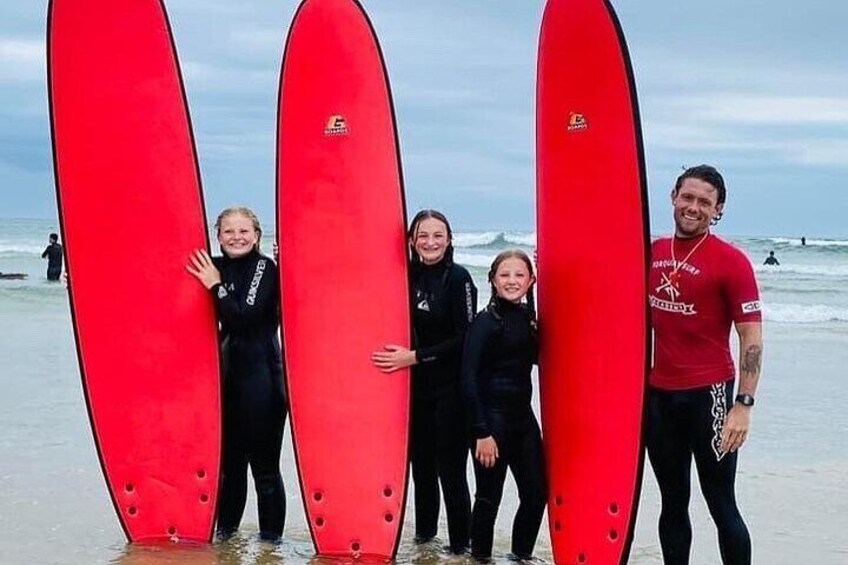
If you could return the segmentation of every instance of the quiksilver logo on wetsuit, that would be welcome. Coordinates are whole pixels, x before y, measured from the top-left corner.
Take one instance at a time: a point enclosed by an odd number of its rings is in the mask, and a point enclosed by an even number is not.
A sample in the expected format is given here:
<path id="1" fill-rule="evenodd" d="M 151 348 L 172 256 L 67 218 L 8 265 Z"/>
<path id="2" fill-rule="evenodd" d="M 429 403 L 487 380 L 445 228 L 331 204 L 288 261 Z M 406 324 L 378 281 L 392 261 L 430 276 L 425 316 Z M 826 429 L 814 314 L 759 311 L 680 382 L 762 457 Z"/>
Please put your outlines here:
<path id="1" fill-rule="evenodd" d="M 573 132 L 588 129 L 589 125 L 588 122 L 583 114 L 574 112 L 571 112 L 569 116 L 567 127 L 567 132 Z"/>
<path id="2" fill-rule="evenodd" d="M 467 319 L 469 323 L 473 322 L 474 316 L 473 302 L 473 298 L 471 286 L 471 282 L 466 282 L 464 287 L 465 289 L 466 307 Z"/>
<path id="3" fill-rule="evenodd" d="M 247 304 L 253 306 L 255 303 L 257 292 L 266 267 L 266 260 L 262 259 L 257 262 L 256 270 L 253 277 L 246 299 Z"/>
<path id="4" fill-rule="evenodd" d="M 331 115 L 324 130 L 325 135 L 331 136 L 342 135 L 347 135 L 349 132 L 345 117 L 341 115 Z"/>

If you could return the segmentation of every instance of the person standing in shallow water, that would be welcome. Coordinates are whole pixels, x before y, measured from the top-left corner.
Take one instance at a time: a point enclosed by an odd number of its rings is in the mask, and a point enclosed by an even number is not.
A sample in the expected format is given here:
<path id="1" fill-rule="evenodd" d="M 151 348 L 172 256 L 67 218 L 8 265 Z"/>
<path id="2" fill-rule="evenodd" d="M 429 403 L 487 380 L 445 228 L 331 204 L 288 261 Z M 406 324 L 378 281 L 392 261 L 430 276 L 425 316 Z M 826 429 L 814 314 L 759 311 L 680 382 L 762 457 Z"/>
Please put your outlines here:
<path id="1" fill-rule="evenodd" d="M 504 251 L 495 258 L 488 275 L 492 295 L 488 306 L 477 317 L 467 333 L 462 362 L 461 377 L 466 403 L 471 414 L 476 491 L 472 519 L 472 555 L 476 560 L 487 561 L 491 558 L 495 523 L 502 496 L 507 470 L 511 470 L 518 490 L 519 505 L 513 522 L 511 548 L 513 559 L 531 559 L 547 501 L 547 482 L 541 432 L 531 406 L 532 389 L 531 371 L 538 358 L 538 344 L 533 287 L 535 283 L 531 261 L 523 251 Z"/>
<path id="2" fill-rule="evenodd" d="M 261 226 L 255 214 L 249 208 L 235 207 L 222 211 L 215 225 L 223 256 L 211 258 L 205 250 L 195 250 L 186 268 L 214 295 L 220 327 L 224 377 L 223 394 L 224 423 L 222 480 L 218 507 L 217 528 L 218 536 L 225 540 L 239 528 L 246 502 L 248 466 L 252 472 L 257 495 L 260 536 L 263 540 L 276 541 L 282 536 L 286 513 L 285 493 L 279 466 L 282 439 L 287 410 L 283 376 L 281 349 L 277 333 L 279 322 L 279 300 L 277 268 L 274 261 L 260 253 Z"/>
<path id="3" fill-rule="evenodd" d="M 445 499 L 451 553 L 458 554 L 466 552 L 469 545 L 471 504 L 466 472 L 468 454 L 465 413 L 462 402 L 459 378 L 462 345 L 466 331 L 476 312 L 477 291 L 467 270 L 453 262 L 452 232 L 447 218 L 438 211 L 424 209 L 414 217 L 409 228 L 408 239 L 411 255 L 410 270 L 414 351 L 391 343 L 372 354 L 372 362 L 386 373 L 412 366 L 412 407 L 411 456 L 412 474 L 415 485 L 415 543 L 424 543 L 436 537 L 440 504 L 439 482 Z"/>
<path id="4" fill-rule="evenodd" d="M 61 276 L 63 261 L 63 249 L 62 245 L 58 243 L 58 234 L 52 232 L 49 236 L 49 244 L 40 257 L 48 259 L 47 278 L 50 281 L 59 281 Z"/>
<path id="5" fill-rule="evenodd" d="M 646 444 L 663 501 L 658 530 L 665 565 L 688 565 L 693 532 L 688 511 L 691 487 L 691 464 L 694 457 L 704 498 L 718 531 L 720 553 L 723 565 L 751 565 L 751 537 L 735 501 L 735 482 L 738 451 L 748 438 L 752 408 L 760 374 L 763 347 L 760 297 L 751 263 L 740 250 L 712 235 L 709 229 L 723 214 L 726 197 L 725 181 L 714 167 L 702 165 L 687 169 L 677 180 L 671 193 L 675 230 L 673 237 L 654 240 L 649 278 L 649 299 L 654 340 L 654 358 L 649 380 Z M 734 398 L 734 366 L 729 342 L 731 327 L 735 327 L 740 346 L 738 393 Z"/>

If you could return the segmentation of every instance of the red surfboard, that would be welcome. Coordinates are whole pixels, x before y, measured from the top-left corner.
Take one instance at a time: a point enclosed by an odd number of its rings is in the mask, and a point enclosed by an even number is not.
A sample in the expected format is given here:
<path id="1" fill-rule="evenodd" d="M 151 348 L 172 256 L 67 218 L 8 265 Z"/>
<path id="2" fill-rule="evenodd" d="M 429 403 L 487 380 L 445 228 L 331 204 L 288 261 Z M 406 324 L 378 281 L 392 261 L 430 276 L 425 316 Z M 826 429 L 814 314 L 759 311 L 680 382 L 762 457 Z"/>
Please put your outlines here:
<path id="1" fill-rule="evenodd" d="M 386 375 L 371 364 L 370 354 L 385 344 L 409 345 L 411 336 L 405 234 L 405 212 L 398 142 L 389 85 L 377 39 L 363 8 L 353 0 L 304 0 L 297 11 L 288 36 L 281 75 L 278 138 L 278 240 L 280 252 L 283 336 L 293 438 L 305 507 L 315 547 L 319 555 L 392 557 L 396 553 L 405 504 L 410 388 L 408 370 Z"/>
<path id="2" fill-rule="evenodd" d="M 211 540 L 216 505 L 220 454 L 220 383 L 215 314 L 208 292 L 184 269 L 191 250 L 207 247 L 206 223 L 197 160 L 177 57 L 164 7 L 159 0 L 51 0 L 48 25 L 48 75 L 57 194 L 68 269 L 70 297 L 81 375 L 98 453 L 113 502 L 126 535 L 132 541 L 167 539 Z"/>
<path id="3" fill-rule="evenodd" d="M 543 16 L 539 49 L 537 95 L 537 194 L 540 328 L 543 341 L 540 368 L 542 416 L 550 485 L 548 512 L 555 563 L 611 565 L 626 562 L 631 544 L 643 464 L 642 419 L 648 357 L 648 331 L 646 279 L 649 248 L 645 170 L 635 85 L 623 34 L 610 3 L 603 0 L 549 0 Z"/>

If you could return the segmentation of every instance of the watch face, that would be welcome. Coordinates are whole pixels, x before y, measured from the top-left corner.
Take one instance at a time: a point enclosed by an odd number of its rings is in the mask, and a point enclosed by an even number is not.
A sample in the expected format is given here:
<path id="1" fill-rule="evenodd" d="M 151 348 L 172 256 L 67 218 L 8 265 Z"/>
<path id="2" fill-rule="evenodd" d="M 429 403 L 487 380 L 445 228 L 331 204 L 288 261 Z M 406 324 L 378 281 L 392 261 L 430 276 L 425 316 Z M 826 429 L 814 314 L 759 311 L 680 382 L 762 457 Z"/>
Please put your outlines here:
<path id="1" fill-rule="evenodd" d="M 754 402 L 754 397 L 750 395 L 746 394 L 738 394 L 735 400 L 741 404 L 745 406 L 753 406 Z"/>

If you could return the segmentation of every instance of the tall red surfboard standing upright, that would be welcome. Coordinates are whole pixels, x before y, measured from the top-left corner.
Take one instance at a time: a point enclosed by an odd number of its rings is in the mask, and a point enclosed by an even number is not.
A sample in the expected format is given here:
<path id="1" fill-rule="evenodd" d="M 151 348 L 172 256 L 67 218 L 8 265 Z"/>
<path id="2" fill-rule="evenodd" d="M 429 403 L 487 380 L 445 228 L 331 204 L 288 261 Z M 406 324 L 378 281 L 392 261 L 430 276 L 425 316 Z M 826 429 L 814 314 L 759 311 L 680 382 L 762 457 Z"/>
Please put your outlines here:
<path id="1" fill-rule="evenodd" d="M 648 330 L 646 280 L 649 241 L 644 160 L 634 80 L 621 28 L 610 4 L 603 0 L 549 0 L 544 13 L 539 48 L 537 95 L 537 194 L 540 328 L 542 339 L 540 370 L 542 416 L 550 485 L 548 512 L 554 557 L 557 564 L 615 565 L 627 562 L 641 481 L 643 457 L 642 418 L 648 356 Z"/>
<path id="2" fill-rule="evenodd" d="M 100 460 L 121 525 L 130 541 L 165 539 L 211 540 L 216 505 L 220 454 L 220 383 L 215 314 L 209 293 L 184 269 L 191 250 L 207 247 L 206 223 L 195 148 L 175 49 L 163 4 L 158 0 L 51 0 L 48 25 L 48 75 L 56 185 L 69 277 L 69 291 L 81 372 L 89 414 Z"/>
<path id="3" fill-rule="evenodd" d="M 410 328 L 404 204 L 398 142 L 388 80 L 375 34 L 361 6 L 353 0 L 305 0 L 299 7 L 288 36 L 281 75 L 278 139 L 278 235 L 280 252 L 283 335 L 294 444 L 307 517 L 317 552 L 323 555 L 392 557 L 397 549 L 405 499 L 410 388 L 408 371 L 385 375 L 371 364 L 370 353 L 387 343 L 409 346 Z"/>

